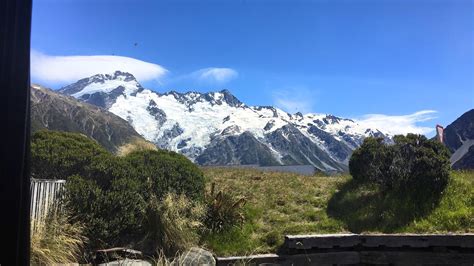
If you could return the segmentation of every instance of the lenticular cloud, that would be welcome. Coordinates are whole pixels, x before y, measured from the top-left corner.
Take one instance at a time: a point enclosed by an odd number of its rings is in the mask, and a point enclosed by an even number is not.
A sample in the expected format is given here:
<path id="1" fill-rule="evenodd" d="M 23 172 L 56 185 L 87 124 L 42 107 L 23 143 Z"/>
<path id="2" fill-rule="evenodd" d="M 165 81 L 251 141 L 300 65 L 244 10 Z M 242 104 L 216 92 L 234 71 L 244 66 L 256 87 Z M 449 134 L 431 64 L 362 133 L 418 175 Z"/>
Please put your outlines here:
<path id="1" fill-rule="evenodd" d="M 192 76 L 198 80 L 202 82 L 207 82 L 218 83 L 220 84 L 225 83 L 237 77 L 238 76 L 238 72 L 233 69 L 229 68 L 222 68 L 210 67 L 212 68 L 207 68 L 201 69 L 192 73 Z"/>
<path id="2" fill-rule="evenodd" d="M 43 82 L 54 83 L 71 83 L 83 78 L 98 74 L 105 74 L 112 73 L 118 70 L 131 73 L 141 82 L 153 80 L 159 81 L 168 71 L 163 67 L 157 64 L 151 63 L 128 57 L 120 56 L 102 55 L 80 56 L 53 56 L 35 51 L 31 51 L 31 74 L 33 78 Z"/>
<path id="3" fill-rule="evenodd" d="M 418 123 L 432 120 L 436 118 L 434 115 L 437 112 L 433 110 L 422 110 L 412 114 L 404 115 L 394 116 L 379 114 L 373 114 L 365 115 L 362 119 L 358 120 L 358 123 L 368 128 L 377 129 L 388 133 L 393 135 L 398 134 L 405 134 L 409 133 L 422 134 L 426 134 L 430 133 L 434 131 L 434 127 L 427 127 L 419 126 Z"/>

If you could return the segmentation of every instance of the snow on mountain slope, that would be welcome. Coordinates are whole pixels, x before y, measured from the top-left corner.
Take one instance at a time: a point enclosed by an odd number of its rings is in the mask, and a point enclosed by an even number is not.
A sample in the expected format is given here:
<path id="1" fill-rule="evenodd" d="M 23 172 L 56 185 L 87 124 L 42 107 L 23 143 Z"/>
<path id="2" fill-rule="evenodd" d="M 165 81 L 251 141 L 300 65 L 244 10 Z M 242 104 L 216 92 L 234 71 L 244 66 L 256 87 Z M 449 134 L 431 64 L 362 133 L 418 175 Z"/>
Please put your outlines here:
<path id="1" fill-rule="evenodd" d="M 227 90 L 207 93 L 192 92 L 180 93 L 173 91 L 163 94 L 142 88 L 131 74 L 118 71 L 110 75 L 97 75 L 79 81 L 60 90 L 79 99 L 105 108 L 129 122 L 138 133 L 161 148 L 176 151 L 201 164 L 259 164 L 264 165 L 287 164 L 311 164 L 322 170 L 341 171 L 347 170 L 347 163 L 353 149 L 360 145 L 366 136 L 386 136 L 380 131 L 365 128 L 351 120 L 323 114 L 289 114 L 277 108 L 269 106 L 248 106 L 241 102 Z"/>

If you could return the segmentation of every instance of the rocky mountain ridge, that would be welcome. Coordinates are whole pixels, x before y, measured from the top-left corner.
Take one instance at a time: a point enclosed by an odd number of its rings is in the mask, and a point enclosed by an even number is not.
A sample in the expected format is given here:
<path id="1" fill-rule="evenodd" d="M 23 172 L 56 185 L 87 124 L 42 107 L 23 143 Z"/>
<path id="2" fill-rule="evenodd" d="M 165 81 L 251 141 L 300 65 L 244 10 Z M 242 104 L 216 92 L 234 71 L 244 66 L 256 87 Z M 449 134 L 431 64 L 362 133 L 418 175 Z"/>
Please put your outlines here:
<path id="1" fill-rule="evenodd" d="M 107 149 L 114 152 L 122 145 L 134 140 L 139 139 L 144 140 L 125 120 L 104 109 L 91 104 L 79 101 L 75 98 L 59 93 L 38 85 L 31 85 L 31 127 L 33 132 L 42 129 L 56 130 L 81 133 L 95 140 Z"/>
<path id="2" fill-rule="evenodd" d="M 143 88 L 131 74 L 118 71 L 109 75 L 95 75 L 60 89 L 61 93 L 70 95 L 82 101 L 102 107 L 127 121 L 144 138 L 154 143 L 160 148 L 176 151 L 185 155 L 195 162 L 204 165 L 254 164 L 271 165 L 310 164 L 323 171 L 346 171 L 349 157 L 354 149 L 360 145 L 365 137 L 374 136 L 389 138 L 389 136 L 376 129 L 365 128 L 352 120 L 324 114 L 304 114 L 300 113 L 290 114 L 273 106 L 247 106 L 227 90 L 206 93 L 194 92 L 181 93 L 173 91 L 162 94 Z"/>
<path id="3" fill-rule="evenodd" d="M 443 141 L 452 153 L 451 159 L 452 167 L 455 169 L 474 169 L 474 109 L 471 109 L 462 115 L 457 119 L 445 128 L 443 137 Z"/>

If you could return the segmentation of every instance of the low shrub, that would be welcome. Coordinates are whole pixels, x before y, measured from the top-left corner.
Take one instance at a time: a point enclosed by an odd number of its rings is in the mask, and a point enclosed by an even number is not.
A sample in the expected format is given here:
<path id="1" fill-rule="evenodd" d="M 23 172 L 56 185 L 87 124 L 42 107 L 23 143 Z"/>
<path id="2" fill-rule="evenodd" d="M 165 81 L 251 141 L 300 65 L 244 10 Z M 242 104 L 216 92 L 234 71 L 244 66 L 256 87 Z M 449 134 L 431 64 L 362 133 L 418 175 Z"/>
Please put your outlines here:
<path id="1" fill-rule="evenodd" d="M 83 176 L 86 176 L 85 170 L 92 162 L 97 161 L 97 157 L 112 155 L 103 148 L 95 141 L 81 134 L 55 131 L 38 131 L 31 136 L 31 175 L 33 178 L 46 179 L 66 179 L 70 176 L 75 174 Z"/>
<path id="2" fill-rule="evenodd" d="M 165 200 L 164 198 L 168 193 L 183 194 L 190 200 L 202 201 L 204 194 L 204 177 L 202 171 L 184 156 L 173 152 L 158 150 L 152 150 L 149 143 L 136 142 L 121 152 L 123 156 L 117 156 L 105 150 L 96 142 L 83 135 L 74 133 L 51 131 L 40 131 L 33 134 L 31 151 L 32 163 L 32 176 L 37 178 L 58 179 L 66 179 L 66 204 L 71 210 L 75 220 L 84 224 L 86 229 L 84 233 L 90 240 L 87 248 L 91 249 L 125 245 L 133 247 L 142 241 L 147 232 L 144 223 L 146 212 L 152 202 Z M 177 225 L 171 223 L 165 225 Z"/>
<path id="3" fill-rule="evenodd" d="M 393 138 L 394 144 L 387 144 L 380 138 L 366 138 L 361 146 L 355 150 L 350 160 L 349 165 L 350 172 L 355 181 L 377 183 L 386 189 L 390 189 L 410 191 L 427 194 L 434 193 L 440 193 L 447 186 L 449 179 L 450 164 L 449 159 L 450 155 L 448 149 L 438 141 L 427 139 L 424 135 L 409 134 L 406 136 L 398 135 Z"/>
<path id="4" fill-rule="evenodd" d="M 406 136 L 394 136 L 395 145 L 391 146 L 391 163 L 389 169 L 389 173 L 390 179 L 386 182 L 388 186 L 399 188 L 413 188 L 419 192 L 432 193 L 438 193 L 444 190 L 448 183 L 450 178 L 449 174 L 451 169 L 449 160 L 450 156 L 449 150 L 441 142 L 434 140 L 430 140 L 422 135 L 409 134 Z"/>
<path id="5" fill-rule="evenodd" d="M 389 152 L 384 143 L 384 138 L 376 138 L 370 137 L 365 139 L 362 145 L 357 149 L 353 153 L 349 161 L 349 169 L 352 176 L 356 181 L 363 182 L 376 182 L 387 173 L 387 169 L 388 167 L 387 162 L 388 152 Z"/>
<path id="6" fill-rule="evenodd" d="M 129 175 L 151 186 L 151 190 L 159 199 L 169 192 L 177 194 L 183 194 L 190 199 L 194 200 L 203 198 L 204 190 L 204 176 L 201 170 L 184 156 L 174 152 L 161 150 L 156 151 L 152 150 L 145 150 L 141 151 L 135 151 L 122 158 L 128 163 Z"/>
<path id="7" fill-rule="evenodd" d="M 66 185 L 66 192 L 65 199 L 67 207 L 72 210 L 75 215 L 74 219 L 86 225 L 85 235 L 90 239 L 89 248 L 104 248 L 112 246 L 132 245 L 140 239 L 142 230 L 141 223 L 143 219 L 146 203 L 142 195 L 142 185 L 136 180 L 124 178 L 113 180 L 111 187 L 107 190 L 101 189 L 95 181 L 86 179 L 79 176 L 71 176 Z"/>

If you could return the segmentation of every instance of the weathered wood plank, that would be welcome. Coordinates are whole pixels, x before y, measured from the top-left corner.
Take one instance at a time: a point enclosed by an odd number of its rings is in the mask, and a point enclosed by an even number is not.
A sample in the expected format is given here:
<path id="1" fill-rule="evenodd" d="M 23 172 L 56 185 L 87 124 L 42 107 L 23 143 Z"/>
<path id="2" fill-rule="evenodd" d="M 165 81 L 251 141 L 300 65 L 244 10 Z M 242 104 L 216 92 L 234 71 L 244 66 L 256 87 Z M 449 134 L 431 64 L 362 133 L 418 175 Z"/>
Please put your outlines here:
<path id="1" fill-rule="evenodd" d="M 361 235 L 360 237 L 363 247 L 376 247 L 380 246 L 391 247 L 407 247 L 416 248 L 439 247 L 451 247 L 470 248 L 474 248 L 474 234 L 467 234 L 463 235 Z"/>
<path id="2" fill-rule="evenodd" d="M 291 255 L 278 255 L 272 254 L 241 257 L 235 257 L 217 258 L 217 266 L 226 266 L 235 265 L 239 263 L 245 263 L 245 265 L 257 265 L 261 266 L 266 265 L 280 265 L 284 266 L 297 265 L 332 265 L 336 264 L 340 265 L 349 264 L 358 264 L 360 261 L 358 252 L 327 252 L 323 253 L 315 253 Z"/>
<path id="3" fill-rule="evenodd" d="M 474 265 L 474 234 L 419 235 L 411 234 L 370 234 L 365 235 L 349 234 L 335 234 L 330 235 L 286 235 L 283 248 L 279 254 L 258 255 L 245 257 L 239 257 L 217 258 L 217 265 L 234 265 L 239 262 L 246 262 L 246 265 L 354 265 L 362 264 L 375 265 L 469 265 Z"/>
<path id="4" fill-rule="evenodd" d="M 474 234 L 459 234 L 437 235 L 425 235 L 405 234 L 401 235 L 395 234 L 376 234 L 365 235 L 349 234 L 336 234 L 334 235 L 292 235 L 286 236 L 284 246 L 288 249 L 293 249 L 297 250 L 319 248 L 319 249 L 353 247 L 357 246 L 366 247 L 378 247 L 380 246 L 400 248 L 407 247 L 414 248 L 443 247 L 474 248 Z"/>
<path id="5" fill-rule="evenodd" d="M 407 265 L 417 265 L 421 264 L 425 265 L 429 264 L 442 265 L 474 265 L 474 254 L 458 253 L 446 253 L 424 252 L 403 252 L 381 251 L 360 251 L 360 257 L 361 263 L 374 264 L 384 264 Z"/>
<path id="6" fill-rule="evenodd" d="M 337 264 L 335 265 L 360 264 L 360 257 L 358 252 L 352 251 L 346 252 L 334 252 L 314 253 L 291 255 L 285 256 L 285 260 L 286 264 L 283 265 L 332 265 Z"/>
<path id="7" fill-rule="evenodd" d="M 323 248 L 346 247 L 351 247 L 360 244 L 360 240 L 358 235 L 354 234 L 334 234 L 332 235 L 298 235 L 294 236 L 290 235 L 286 236 L 284 246 L 289 249 L 298 249 L 296 250 L 304 249 Z"/>
<path id="8" fill-rule="evenodd" d="M 216 265 L 219 266 L 224 266 L 240 264 L 249 265 L 272 264 L 281 265 L 284 259 L 279 256 L 280 255 L 274 254 L 261 254 L 257 255 L 245 256 L 221 257 L 216 258 Z"/>

